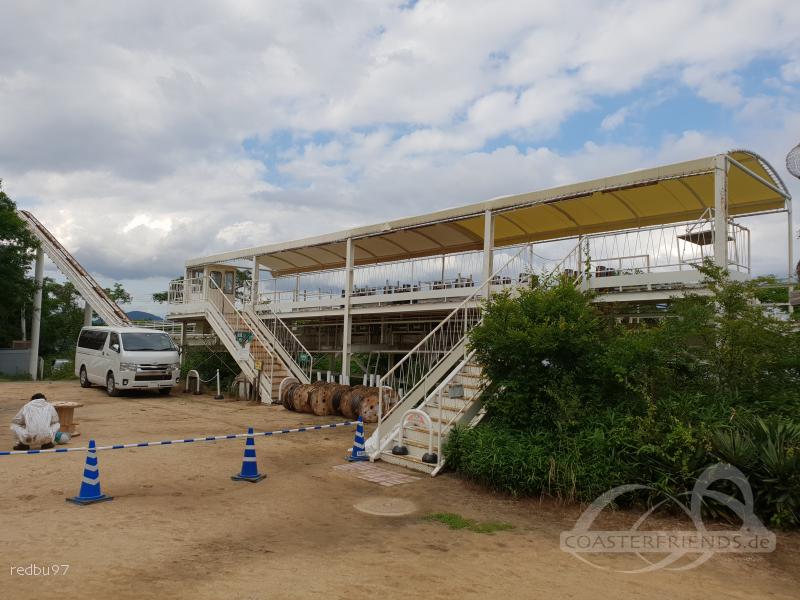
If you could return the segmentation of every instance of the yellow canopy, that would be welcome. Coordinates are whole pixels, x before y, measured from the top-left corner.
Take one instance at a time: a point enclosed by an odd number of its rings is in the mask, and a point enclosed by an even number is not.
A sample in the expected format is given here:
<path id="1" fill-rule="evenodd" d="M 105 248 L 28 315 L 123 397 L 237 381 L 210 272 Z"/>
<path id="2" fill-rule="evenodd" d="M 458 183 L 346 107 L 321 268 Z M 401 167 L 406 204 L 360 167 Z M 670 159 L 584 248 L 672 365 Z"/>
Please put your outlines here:
<path id="1" fill-rule="evenodd" d="M 346 239 L 353 237 L 356 265 L 369 264 L 483 248 L 485 210 L 495 212 L 494 245 L 500 247 L 526 242 L 567 238 L 585 234 L 672 223 L 697 219 L 714 206 L 714 172 L 717 156 L 704 158 L 546 190 L 509 196 L 419 216 L 293 241 L 240 250 L 187 261 L 188 267 L 217 262 L 257 258 L 259 263 L 276 275 L 344 267 Z M 784 184 L 771 166 L 760 156 L 746 150 L 736 150 L 723 155 L 728 165 L 728 215 L 739 216 L 786 209 L 790 196 Z"/>

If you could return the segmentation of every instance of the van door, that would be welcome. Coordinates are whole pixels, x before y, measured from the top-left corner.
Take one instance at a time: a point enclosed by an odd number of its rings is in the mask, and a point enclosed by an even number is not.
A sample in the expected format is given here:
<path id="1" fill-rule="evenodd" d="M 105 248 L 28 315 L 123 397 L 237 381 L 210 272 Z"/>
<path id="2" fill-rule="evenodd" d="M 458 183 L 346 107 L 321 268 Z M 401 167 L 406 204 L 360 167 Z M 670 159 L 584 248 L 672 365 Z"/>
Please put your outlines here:
<path id="1" fill-rule="evenodd" d="M 90 364 L 87 368 L 90 380 L 94 383 L 99 384 L 104 384 L 107 371 L 106 344 L 109 332 L 103 331 L 93 330 L 91 340 L 91 348 L 89 352 L 91 355 Z"/>
<path id="2" fill-rule="evenodd" d="M 121 377 L 119 368 L 121 360 L 121 352 L 122 352 L 119 333 L 115 332 L 111 332 L 109 335 L 106 353 L 107 363 L 106 372 L 110 369 L 114 371 L 115 381 L 121 382 Z M 116 351 L 111 347 L 116 346 Z"/>

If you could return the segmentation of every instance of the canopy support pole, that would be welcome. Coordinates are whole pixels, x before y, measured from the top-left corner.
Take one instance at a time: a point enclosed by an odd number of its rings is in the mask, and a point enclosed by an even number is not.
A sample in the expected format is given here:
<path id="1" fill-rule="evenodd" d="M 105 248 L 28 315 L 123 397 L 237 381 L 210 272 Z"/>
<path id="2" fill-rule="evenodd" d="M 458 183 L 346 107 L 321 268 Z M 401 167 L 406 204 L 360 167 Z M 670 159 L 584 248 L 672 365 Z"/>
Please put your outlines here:
<path id="1" fill-rule="evenodd" d="M 792 217 L 792 208 L 791 201 L 787 200 L 786 205 L 787 217 L 788 265 L 787 271 L 788 295 L 790 301 L 794 287 L 792 282 L 794 274 L 794 255 L 793 251 L 794 241 L 794 237 Z M 789 300 L 788 308 L 789 315 L 794 312 L 794 307 Z"/>
<path id="2" fill-rule="evenodd" d="M 726 155 L 718 155 L 715 157 L 714 176 L 714 261 L 715 265 L 727 271 L 728 267 L 728 258 L 727 254 L 728 242 L 727 222 L 728 210 L 728 188 L 727 171 L 728 167 Z"/>
<path id="3" fill-rule="evenodd" d="M 42 309 L 43 285 L 44 251 L 41 245 L 36 252 L 35 275 L 35 287 L 32 312 L 31 341 L 29 367 L 29 371 L 32 381 L 38 380 L 38 361 L 40 338 L 41 313 Z"/>
<path id="4" fill-rule="evenodd" d="M 342 383 L 348 384 L 350 375 L 351 349 L 351 299 L 354 277 L 354 250 L 352 237 L 348 237 L 346 243 L 345 285 L 344 310 L 342 345 Z"/>
<path id="5" fill-rule="evenodd" d="M 253 258 L 253 263 L 251 279 L 251 303 L 254 308 L 257 304 L 259 293 L 259 288 L 260 270 L 258 262 L 258 257 L 254 255 Z"/>
<path id="6" fill-rule="evenodd" d="M 491 276 L 493 272 L 494 225 L 494 215 L 491 210 L 486 210 L 484 215 L 483 264 L 483 282 L 487 281 Z M 489 292 L 490 284 L 487 288 L 487 296 Z"/>

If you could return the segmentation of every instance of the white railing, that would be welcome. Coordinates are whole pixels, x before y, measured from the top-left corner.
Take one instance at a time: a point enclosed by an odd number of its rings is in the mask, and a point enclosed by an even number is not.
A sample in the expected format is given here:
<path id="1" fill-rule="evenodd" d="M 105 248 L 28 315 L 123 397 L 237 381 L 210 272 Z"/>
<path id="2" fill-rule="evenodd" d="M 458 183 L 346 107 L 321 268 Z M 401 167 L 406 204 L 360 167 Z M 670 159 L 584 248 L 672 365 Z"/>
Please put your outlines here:
<path id="1" fill-rule="evenodd" d="M 247 356 L 245 361 L 256 384 L 255 378 L 263 377 L 267 380 L 260 383 L 261 387 L 267 386 L 268 396 L 272 401 L 272 384 L 275 365 L 275 356 L 270 352 L 268 343 L 255 328 L 253 328 L 229 297 L 221 290 L 213 279 L 208 278 L 206 311 L 209 316 L 221 318 L 228 327 L 230 335 L 229 342 L 233 339 L 239 347 L 240 355 L 234 355 L 238 362 L 242 359 L 241 352 L 246 350 Z M 253 346 L 253 341 L 258 342 L 260 347 L 254 351 Z M 260 361 L 261 369 L 257 368 Z"/>
<path id="2" fill-rule="evenodd" d="M 713 234 L 713 218 L 703 218 L 698 220 L 669 226 L 655 226 L 617 232 L 587 235 L 584 239 L 586 258 L 590 277 L 606 277 L 620 275 L 636 275 L 654 273 L 693 271 L 707 259 L 714 259 Z M 730 221 L 728 228 L 728 259 L 729 269 L 750 274 L 750 229 Z"/>
<path id="3" fill-rule="evenodd" d="M 450 411 L 457 413 L 449 419 L 447 423 L 443 423 L 443 409 L 444 391 L 453 380 L 457 376 L 462 372 L 465 367 L 469 365 L 475 354 L 473 349 L 458 366 L 454 368 L 451 372 L 423 402 L 420 409 L 430 406 L 431 400 L 435 398 L 438 404 L 438 417 L 437 421 L 438 425 L 436 440 L 437 471 L 443 466 L 444 460 L 442 449 L 442 442 L 443 432 L 448 432 L 465 411 L 477 400 L 474 396 L 469 402 L 464 401 L 458 411 Z M 433 433 L 431 430 L 431 442 L 433 438 Z"/>
<path id="4" fill-rule="evenodd" d="M 286 324 L 267 304 L 260 308 L 258 312 L 253 311 L 252 316 L 259 321 L 260 325 L 265 329 L 286 359 L 292 362 L 294 367 L 306 376 L 308 382 L 311 381 L 313 370 L 313 356 Z M 292 365 L 287 365 L 290 369 Z"/>
<path id="5" fill-rule="evenodd" d="M 149 320 L 145 321 L 132 321 L 133 327 L 158 330 L 175 336 L 180 335 L 182 331 L 183 326 L 187 335 L 193 335 L 196 331 L 196 323 L 182 323 L 170 321 L 158 321 Z"/>
<path id="6" fill-rule="evenodd" d="M 394 262 L 355 268 L 351 302 L 355 305 L 378 304 L 392 304 L 417 301 L 460 302 L 472 293 L 480 282 L 484 251 L 467 252 Z M 332 310 L 342 309 L 344 305 L 344 269 L 261 280 L 258 285 L 258 306 L 271 304 L 278 312 L 321 309 Z M 518 255 L 517 260 L 509 263 L 492 284 L 512 286 L 529 281 L 530 275 L 550 272 L 562 259 L 550 259 L 538 253 L 536 244 L 524 244 L 493 250 L 493 259 L 496 264 Z M 558 242 L 549 250 L 559 252 Z"/>
<path id="7" fill-rule="evenodd" d="M 204 277 L 186 279 L 171 281 L 168 290 L 168 304 L 189 304 L 203 301 L 205 297 Z"/>
<path id="8" fill-rule="evenodd" d="M 519 259 L 528 250 L 527 246 L 523 246 L 492 274 L 490 278 L 474 291 L 391 369 L 379 381 L 378 425 L 375 433 L 379 448 L 382 442 L 381 428 L 385 421 L 403 405 L 404 400 L 415 397 L 426 398 L 431 387 L 436 385 L 448 372 L 439 372 L 446 366 L 445 358 L 453 358 L 452 353 L 457 349 L 467 354 L 466 341 L 471 330 L 483 320 L 482 300 L 490 295 L 493 287 L 507 285 L 507 272 L 520 266 Z M 532 276 L 549 278 L 556 277 L 567 272 L 567 265 L 579 266 L 580 245 L 576 245 L 568 254 L 554 265 L 549 273 L 536 273 L 533 265 L 527 265 L 523 272 L 528 272 Z M 393 395 L 399 399 L 384 413 L 386 390 L 393 390 Z M 522 284 L 533 283 L 530 278 Z M 574 282 L 573 275 L 569 273 L 570 280 Z"/>

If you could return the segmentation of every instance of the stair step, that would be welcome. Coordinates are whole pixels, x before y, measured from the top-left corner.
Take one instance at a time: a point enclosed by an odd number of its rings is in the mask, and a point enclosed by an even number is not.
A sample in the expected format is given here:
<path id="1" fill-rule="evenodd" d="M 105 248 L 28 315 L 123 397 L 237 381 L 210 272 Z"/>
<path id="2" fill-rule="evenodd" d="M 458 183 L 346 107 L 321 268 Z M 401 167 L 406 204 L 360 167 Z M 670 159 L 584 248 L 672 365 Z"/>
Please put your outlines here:
<path id="1" fill-rule="evenodd" d="M 459 414 L 463 414 L 469 407 L 465 406 L 456 408 L 448 408 L 444 406 L 441 411 L 443 422 L 446 423 Z M 438 406 L 426 405 L 422 410 L 428 414 L 433 421 L 437 421 L 439 413 L 440 412 Z"/>
<path id="2" fill-rule="evenodd" d="M 427 452 L 428 448 L 428 443 L 417 440 L 404 436 L 403 441 L 404 445 L 409 446 L 413 446 L 422 450 L 422 452 Z M 436 441 L 438 436 L 434 436 L 434 445 L 433 447 L 435 451 Z M 394 444 L 390 445 L 394 447 Z M 391 447 L 388 449 L 391 450 Z"/>
<path id="3" fill-rule="evenodd" d="M 456 377 L 460 377 L 470 379 L 479 379 L 483 376 L 482 372 L 473 372 L 463 371 L 463 370 L 459 373 L 458 373 Z"/>
<path id="4" fill-rule="evenodd" d="M 438 417 L 438 414 L 436 415 L 428 413 L 430 417 L 435 429 L 437 428 L 437 425 L 440 421 Z M 453 415 L 447 415 L 443 414 L 441 422 L 443 427 L 449 423 Z"/>
<path id="5" fill-rule="evenodd" d="M 405 439 L 413 440 L 423 444 L 427 447 L 429 433 L 427 429 L 412 427 L 405 427 L 403 433 Z M 438 429 L 434 429 L 433 435 L 435 440 L 438 436 Z M 443 438 L 445 433 L 443 429 Z"/>
<path id="6" fill-rule="evenodd" d="M 405 467 L 414 470 L 429 474 L 431 474 L 436 467 L 436 465 L 427 464 L 422 462 L 420 458 L 412 457 L 411 455 L 401 456 L 392 455 L 391 452 L 384 452 L 380 454 L 380 459 L 388 463 Z"/>
<path id="7" fill-rule="evenodd" d="M 469 383 L 463 382 L 453 382 L 455 383 L 450 385 L 461 385 L 465 390 L 469 389 L 470 390 L 481 390 L 484 386 L 478 382 L 474 382 L 470 381 Z M 448 390 L 449 392 L 449 387 Z"/>
<path id="8" fill-rule="evenodd" d="M 470 405 L 472 401 L 468 399 L 444 397 L 441 406 L 443 411 L 459 412 L 464 408 Z M 439 400 L 431 400 L 426 403 L 423 408 L 427 412 L 434 411 L 438 411 L 439 407 Z"/>

